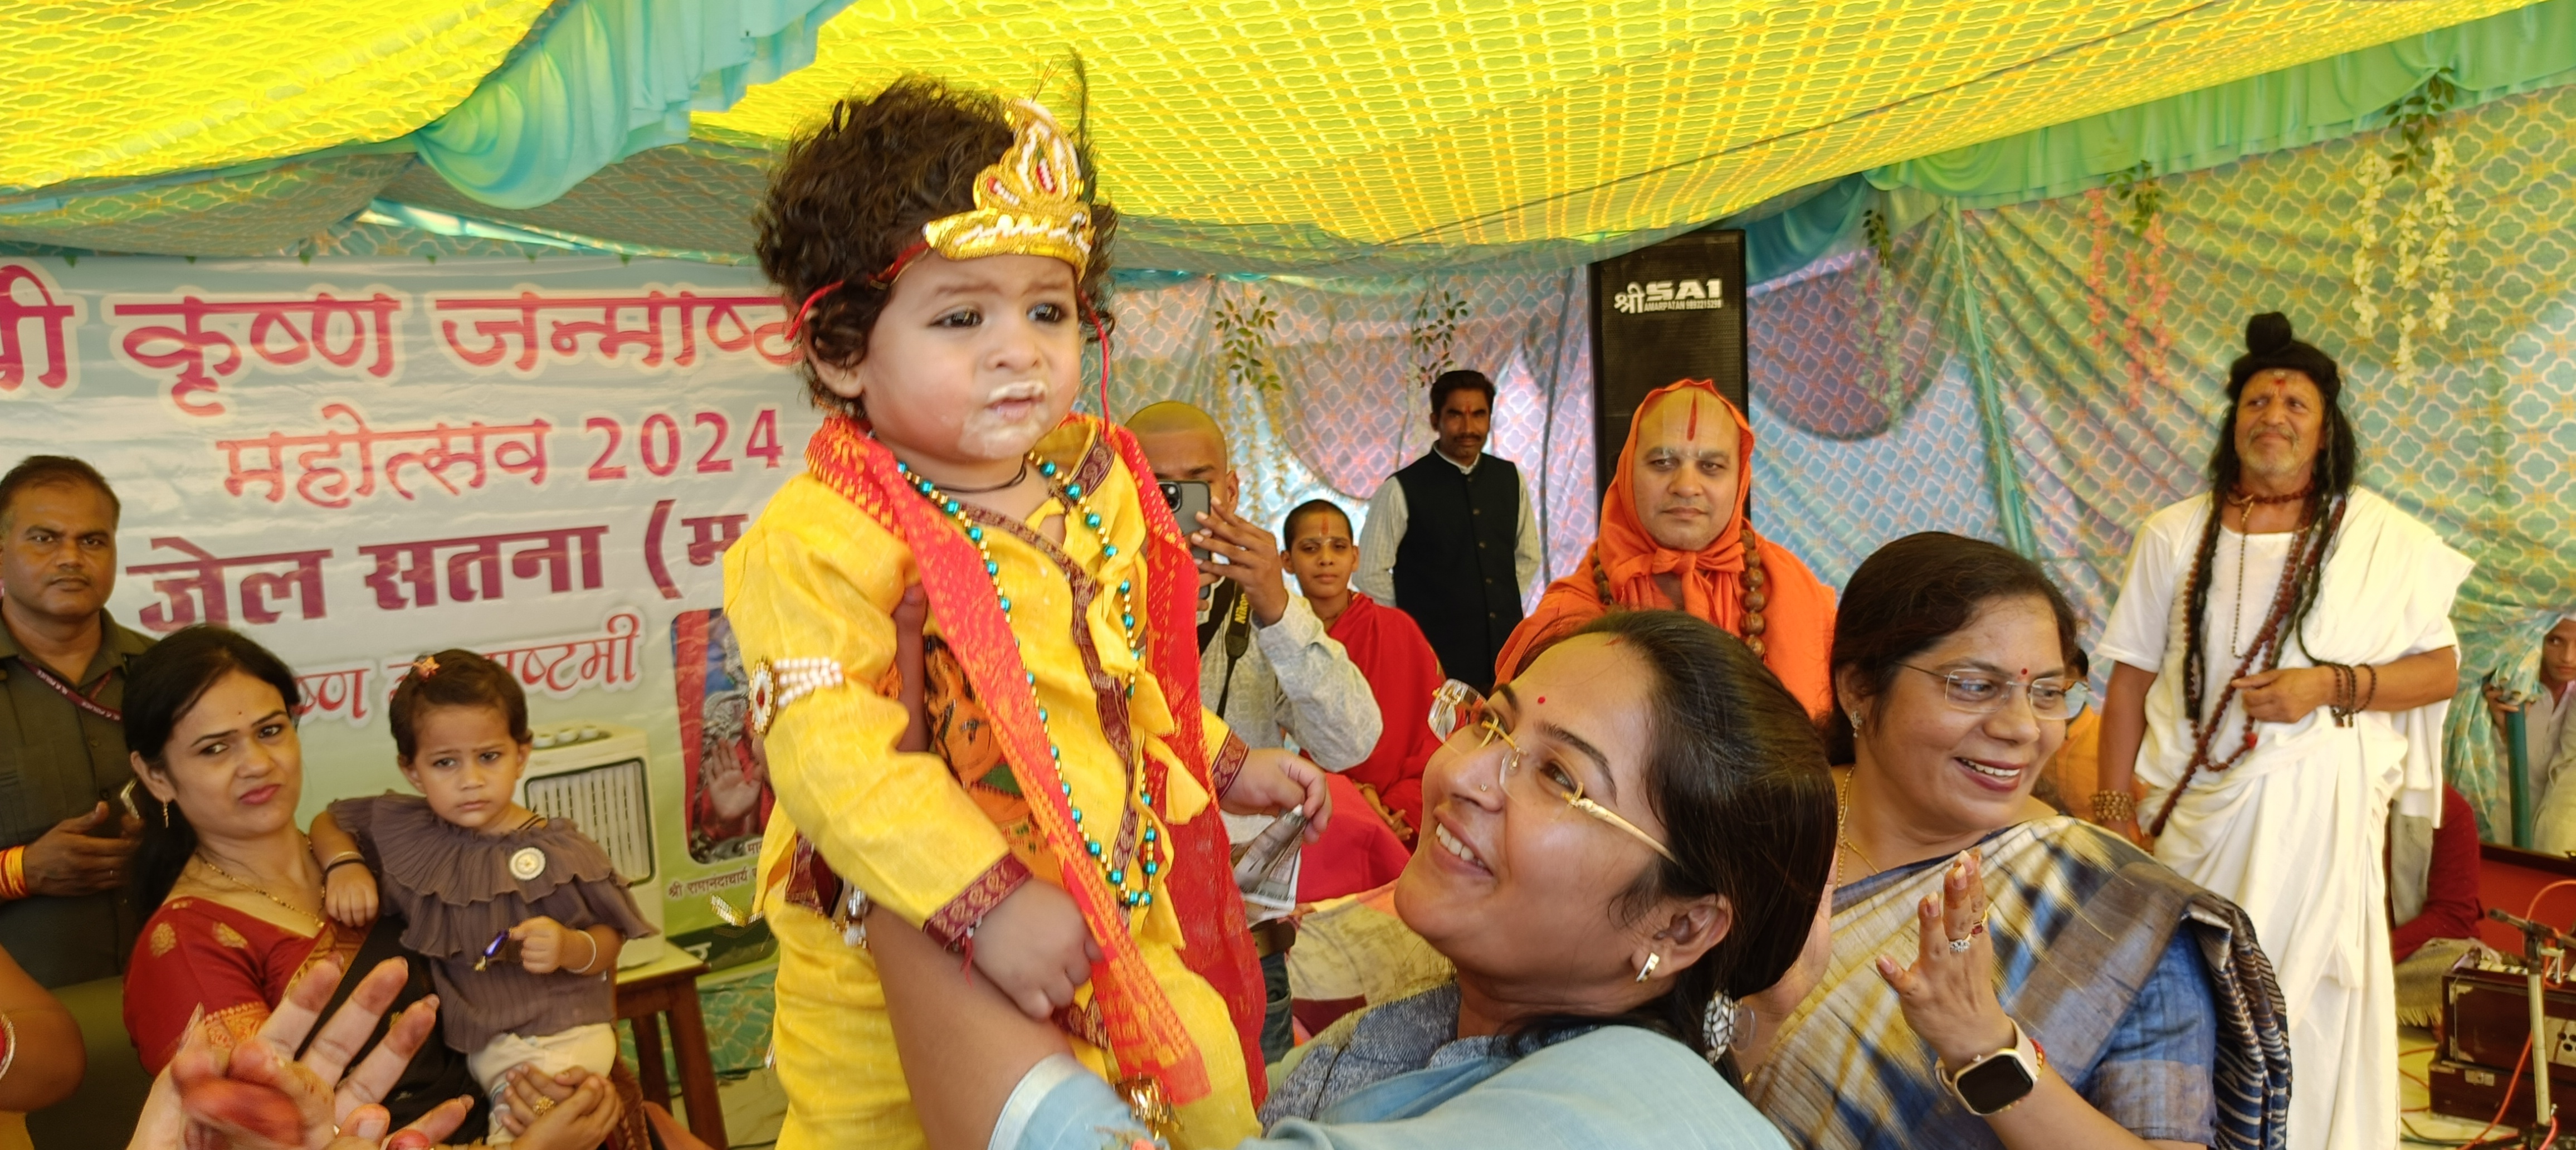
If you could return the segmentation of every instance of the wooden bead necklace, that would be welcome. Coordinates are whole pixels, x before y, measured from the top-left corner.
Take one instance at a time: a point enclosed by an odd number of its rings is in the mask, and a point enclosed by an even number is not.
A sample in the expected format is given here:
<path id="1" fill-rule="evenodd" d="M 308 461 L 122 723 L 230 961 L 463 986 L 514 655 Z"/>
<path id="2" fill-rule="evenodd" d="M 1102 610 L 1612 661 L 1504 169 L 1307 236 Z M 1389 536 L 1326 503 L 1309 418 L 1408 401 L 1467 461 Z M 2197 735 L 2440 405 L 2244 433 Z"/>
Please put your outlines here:
<path id="1" fill-rule="evenodd" d="M 2183 792 L 2201 771 L 2223 772 L 2242 762 L 2260 740 L 2257 722 L 2247 715 L 2240 744 L 2222 760 L 2212 761 L 2212 745 L 2238 692 L 2235 682 L 2255 672 L 2277 669 L 2301 582 L 2310 568 L 2322 564 L 2345 504 L 2337 499 L 2327 513 L 2309 518 L 2294 535 L 2289 556 L 2264 621 L 2251 648 L 2241 655 L 2215 705 L 2204 714 L 2198 705 L 2202 673 L 2195 650 L 2185 660 L 2186 706 L 2194 739 L 2192 755 L 2181 778 L 2172 787 L 2147 832 L 2151 837 L 2162 833 Z M 2180 601 L 2187 604 L 2196 600 L 2209 571 L 2207 559 L 2196 559 Z"/>
<path id="2" fill-rule="evenodd" d="M 1737 635 L 1757 658 L 1764 657 L 1767 648 L 1764 636 L 1768 626 L 1763 611 L 1767 607 L 1766 574 L 1758 545 L 1758 538 L 1748 524 L 1741 528 L 1741 542 L 1744 565 L 1739 573 L 1741 613 Z M 1606 608 L 1619 606 L 1597 553 L 1592 556 L 1592 571 L 1600 604 Z M 1674 604 L 1674 609 L 1682 609 L 1683 604 Z"/>

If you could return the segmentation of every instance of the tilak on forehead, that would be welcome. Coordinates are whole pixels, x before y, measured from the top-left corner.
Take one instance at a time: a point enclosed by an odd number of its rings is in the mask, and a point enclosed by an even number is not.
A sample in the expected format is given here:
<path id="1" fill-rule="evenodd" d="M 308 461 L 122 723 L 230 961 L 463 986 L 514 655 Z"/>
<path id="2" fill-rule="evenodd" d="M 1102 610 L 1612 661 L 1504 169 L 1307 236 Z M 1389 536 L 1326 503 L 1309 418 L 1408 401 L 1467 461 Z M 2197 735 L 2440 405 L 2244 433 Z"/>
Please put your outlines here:
<path id="1" fill-rule="evenodd" d="M 1694 388 L 1669 392 L 1653 400 L 1641 414 L 1661 426 L 1667 426 L 1676 416 L 1670 409 L 1678 404 L 1681 409 L 1679 415 L 1683 423 L 1682 441 L 1690 443 L 1699 443 L 1702 411 L 1721 401 L 1715 393 Z M 1719 421 L 1712 417 L 1710 430 L 1717 431 Z"/>

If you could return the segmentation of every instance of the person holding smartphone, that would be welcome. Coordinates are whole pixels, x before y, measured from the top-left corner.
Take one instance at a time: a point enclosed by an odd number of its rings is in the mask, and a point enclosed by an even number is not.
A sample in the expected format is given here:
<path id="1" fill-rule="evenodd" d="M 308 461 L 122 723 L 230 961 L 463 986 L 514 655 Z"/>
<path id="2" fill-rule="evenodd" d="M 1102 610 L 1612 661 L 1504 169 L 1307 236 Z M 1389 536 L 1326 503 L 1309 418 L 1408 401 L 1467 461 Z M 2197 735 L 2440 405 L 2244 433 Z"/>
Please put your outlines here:
<path id="1" fill-rule="evenodd" d="M 1204 412 L 1183 402 L 1160 402 L 1137 410 L 1127 421 L 1199 557 L 1202 587 L 1201 698 L 1252 748 L 1294 746 L 1327 771 L 1341 772 L 1367 760 L 1379 740 L 1383 721 L 1371 685 L 1302 597 L 1289 592 L 1282 549 L 1269 531 L 1236 514 L 1241 485 L 1222 429 Z M 1292 1043 L 1285 955 L 1294 933 L 1284 914 L 1294 903 L 1296 860 L 1270 873 L 1284 878 L 1285 905 L 1258 897 L 1246 900 L 1269 996 L 1262 1045 L 1265 1058 L 1276 1061 Z M 1269 828 L 1271 816 L 1227 816 L 1229 836 L 1240 850 Z M 1192 518 L 1187 509 L 1202 505 L 1208 509 Z"/>

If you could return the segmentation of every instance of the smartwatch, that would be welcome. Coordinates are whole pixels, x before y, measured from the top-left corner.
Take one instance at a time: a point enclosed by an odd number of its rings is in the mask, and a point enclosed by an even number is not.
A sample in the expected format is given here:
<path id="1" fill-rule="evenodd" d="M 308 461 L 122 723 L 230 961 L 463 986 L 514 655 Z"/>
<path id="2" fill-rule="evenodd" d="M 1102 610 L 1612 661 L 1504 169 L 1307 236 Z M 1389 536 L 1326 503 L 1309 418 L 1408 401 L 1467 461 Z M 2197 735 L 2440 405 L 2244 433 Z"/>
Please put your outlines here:
<path id="1" fill-rule="evenodd" d="M 1953 1073 L 1942 1067 L 1942 1078 L 1956 1098 L 1973 1114 L 1983 1118 L 2003 1111 L 2024 1100 L 2036 1088 L 2039 1071 L 2047 1065 L 2045 1051 L 2015 1022 L 2013 1045 L 1973 1059 Z"/>

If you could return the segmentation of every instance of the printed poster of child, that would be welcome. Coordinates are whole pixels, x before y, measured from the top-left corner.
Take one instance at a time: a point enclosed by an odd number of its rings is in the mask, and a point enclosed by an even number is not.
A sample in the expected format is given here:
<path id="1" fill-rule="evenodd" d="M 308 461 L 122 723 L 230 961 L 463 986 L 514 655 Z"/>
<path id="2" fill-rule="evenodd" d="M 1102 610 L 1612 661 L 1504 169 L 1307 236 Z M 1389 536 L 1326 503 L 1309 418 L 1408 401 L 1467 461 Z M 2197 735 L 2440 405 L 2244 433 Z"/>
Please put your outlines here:
<path id="1" fill-rule="evenodd" d="M 764 750 L 748 728 L 747 676 L 730 626 L 718 609 L 682 613 L 673 622 L 678 714 L 686 780 L 687 842 L 691 858 L 700 864 L 755 857 L 760 850 L 762 830 L 774 800 L 768 781 Z"/>

